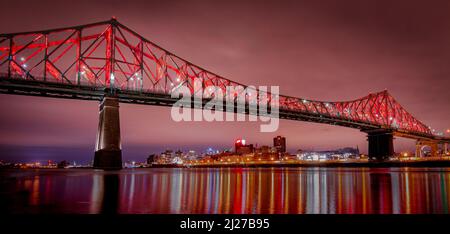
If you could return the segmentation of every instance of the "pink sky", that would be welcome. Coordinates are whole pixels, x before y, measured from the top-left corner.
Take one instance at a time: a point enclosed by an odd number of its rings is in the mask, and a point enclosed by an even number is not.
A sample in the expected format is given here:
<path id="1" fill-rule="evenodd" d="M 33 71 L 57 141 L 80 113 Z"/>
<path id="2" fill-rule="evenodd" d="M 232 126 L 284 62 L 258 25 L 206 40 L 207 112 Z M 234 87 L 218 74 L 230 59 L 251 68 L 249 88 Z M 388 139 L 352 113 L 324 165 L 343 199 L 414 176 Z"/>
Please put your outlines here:
<path id="1" fill-rule="evenodd" d="M 115 15 L 121 22 L 155 43 L 196 64 L 232 80 L 251 85 L 278 85 L 282 94 L 325 101 L 352 100 L 374 92 L 386 89 L 411 113 L 421 121 L 440 131 L 450 128 L 449 116 L 450 84 L 450 1 L 435 1 L 431 3 L 420 1 L 337 1 L 330 1 L 247 1 L 95 1 L 64 2 L 60 1 L 14 1 L 4 5 L 0 17 L 0 32 L 5 33 L 55 28 L 106 20 Z M 288 148 L 293 152 L 297 149 L 327 149 L 358 145 L 362 151 L 367 151 L 366 135 L 354 129 L 302 122 L 281 120 L 278 133 L 259 133 L 259 122 L 174 123 L 170 117 L 170 108 L 121 104 L 122 143 L 126 158 L 141 158 L 151 152 L 166 148 L 192 148 L 201 149 L 210 146 L 231 147 L 234 139 L 244 137 L 250 143 L 271 144 L 274 135 L 283 135 L 287 137 Z M 78 147 L 88 152 L 93 151 L 98 121 L 98 103 L 94 102 L 5 95 L 0 95 L 0 144 L 10 152 L 25 146 Z M 414 141 L 398 139 L 395 143 L 396 151 L 412 148 Z M 91 158 L 90 154 L 81 157 Z"/>

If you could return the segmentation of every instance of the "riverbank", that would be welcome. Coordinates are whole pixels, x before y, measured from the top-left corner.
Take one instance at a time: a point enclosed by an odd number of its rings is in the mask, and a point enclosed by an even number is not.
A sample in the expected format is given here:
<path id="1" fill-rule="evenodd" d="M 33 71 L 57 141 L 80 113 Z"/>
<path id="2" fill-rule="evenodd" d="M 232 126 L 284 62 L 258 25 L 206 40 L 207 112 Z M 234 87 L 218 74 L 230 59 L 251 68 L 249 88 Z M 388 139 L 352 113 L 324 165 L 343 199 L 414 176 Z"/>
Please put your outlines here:
<path id="1" fill-rule="evenodd" d="M 156 165 L 152 165 L 151 168 L 224 168 L 231 167 L 252 168 L 261 167 L 265 168 L 270 167 L 450 167 L 450 160 L 439 160 L 427 161 L 396 161 L 374 162 L 279 162 L 245 163 L 237 163 L 205 164 L 181 165 L 161 165 L 163 164 Z"/>
<path id="2" fill-rule="evenodd" d="M 374 162 L 362 161 L 364 162 L 341 162 L 337 161 L 329 162 L 285 162 L 281 161 L 271 162 L 237 163 L 226 163 L 204 164 L 192 164 L 188 165 L 172 164 L 156 164 L 146 167 L 137 167 L 134 169 L 151 168 L 251 168 L 292 167 L 336 167 L 359 168 L 357 167 L 366 168 L 375 168 L 398 167 L 450 167 L 450 160 L 428 160 L 406 161 L 396 161 Z M 64 168 L 24 168 L 4 167 L 0 167 L 0 170 L 5 169 L 20 169 L 24 170 L 47 169 L 60 169 L 64 170 Z M 91 167 L 77 167 L 69 169 L 94 169 Z"/>

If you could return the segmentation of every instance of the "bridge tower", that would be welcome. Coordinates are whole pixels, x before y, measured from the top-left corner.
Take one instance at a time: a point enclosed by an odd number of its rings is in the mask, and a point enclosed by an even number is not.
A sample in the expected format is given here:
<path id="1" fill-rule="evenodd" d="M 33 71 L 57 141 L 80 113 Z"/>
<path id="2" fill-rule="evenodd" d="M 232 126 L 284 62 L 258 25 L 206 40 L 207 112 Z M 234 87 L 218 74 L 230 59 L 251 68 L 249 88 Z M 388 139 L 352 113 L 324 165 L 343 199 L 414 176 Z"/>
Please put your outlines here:
<path id="1" fill-rule="evenodd" d="M 99 117 L 99 122 L 93 168 L 111 170 L 122 168 L 121 133 L 120 132 L 119 105 L 119 100 L 116 95 L 115 78 L 116 63 L 115 58 L 116 40 L 117 20 L 113 17 L 110 21 L 104 36 L 106 42 L 105 61 L 105 69 L 104 78 L 105 86 L 103 99 L 100 104 Z"/>
<path id="2" fill-rule="evenodd" d="M 96 145 L 95 150 L 94 163 L 93 167 L 100 169 L 122 169 L 122 163 L 121 139 L 120 130 L 119 107 L 119 102 L 117 97 L 105 95 L 105 96 L 100 104 L 99 117 L 99 125 L 98 129 Z"/>
<path id="3" fill-rule="evenodd" d="M 383 161 L 394 155 L 394 150 L 393 139 L 394 139 L 392 131 L 381 129 L 365 131 L 368 135 L 368 156 L 371 161 Z"/>

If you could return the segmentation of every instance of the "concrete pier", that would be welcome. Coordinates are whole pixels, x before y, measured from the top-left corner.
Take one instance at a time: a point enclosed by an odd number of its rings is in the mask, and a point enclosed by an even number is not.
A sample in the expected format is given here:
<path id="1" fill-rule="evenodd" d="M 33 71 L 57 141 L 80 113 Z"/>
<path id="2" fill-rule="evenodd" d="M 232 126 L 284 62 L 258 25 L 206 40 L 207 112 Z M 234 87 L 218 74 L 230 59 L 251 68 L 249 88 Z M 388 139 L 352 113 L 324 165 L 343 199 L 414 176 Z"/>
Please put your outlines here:
<path id="1" fill-rule="evenodd" d="M 122 165 L 121 137 L 120 132 L 119 105 L 118 98 L 105 96 L 100 104 L 99 119 L 99 124 L 96 143 L 94 161 L 93 167 L 95 168 L 108 170 L 121 169 Z"/>
<path id="2" fill-rule="evenodd" d="M 389 157 L 394 155 L 393 134 L 391 131 L 388 131 L 382 129 L 378 130 L 370 131 L 366 132 L 368 135 L 368 155 L 370 160 L 373 161 L 383 161 L 388 159 Z"/>

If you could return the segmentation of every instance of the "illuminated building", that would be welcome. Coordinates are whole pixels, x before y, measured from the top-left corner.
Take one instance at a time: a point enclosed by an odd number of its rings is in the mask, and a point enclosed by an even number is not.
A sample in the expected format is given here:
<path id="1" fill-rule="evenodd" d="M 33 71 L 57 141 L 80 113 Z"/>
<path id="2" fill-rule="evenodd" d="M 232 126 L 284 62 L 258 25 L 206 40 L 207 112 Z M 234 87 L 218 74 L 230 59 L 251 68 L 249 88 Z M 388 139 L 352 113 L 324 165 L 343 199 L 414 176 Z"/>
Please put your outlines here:
<path id="1" fill-rule="evenodd" d="M 281 136 L 278 136 L 273 139 L 273 144 L 276 149 L 277 153 L 285 153 L 286 151 L 286 138 Z"/>
<path id="2" fill-rule="evenodd" d="M 235 143 L 235 150 L 236 154 L 249 154 L 254 152 L 254 149 L 253 144 L 251 144 L 247 145 L 245 139 L 237 139 Z"/>
<path id="3" fill-rule="evenodd" d="M 189 150 L 189 151 L 186 156 L 186 157 L 188 160 L 192 160 L 197 159 L 198 156 L 194 150 Z"/>
<path id="4" fill-rule="evenodd" d="M 301 160 L 312 161 L 338 160 L 343 160 L 354 159 L 359 158 L 359 151 L 358 147 L 354 148 L 348 147 L 336 150 L 322 151 L 300 151 L 300 149 L 297 153 L 297 159 Z"/>
<path id="5" fill-rule="evenodd" d="M 256 149 L 255 152 L 259 154 L 266 154 L 271 153 L 271 148 L 268 146 L 264 146 L 266 145 L 262 146 Z"/>

